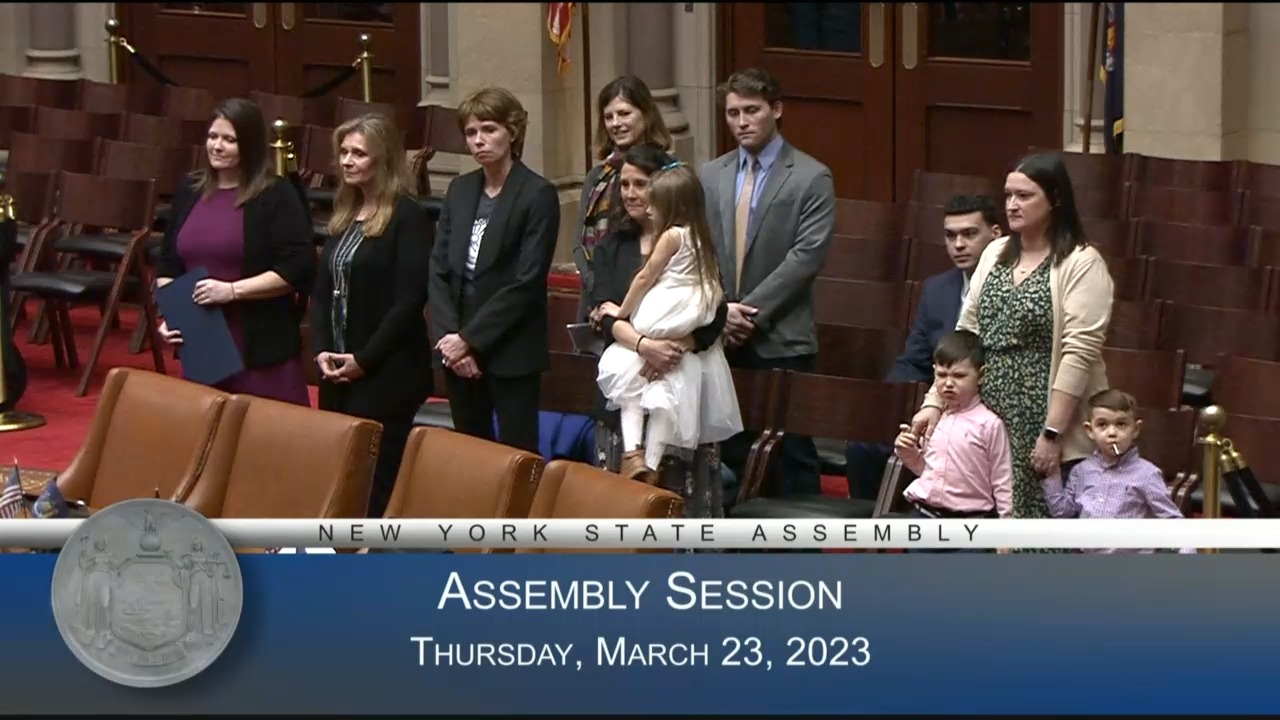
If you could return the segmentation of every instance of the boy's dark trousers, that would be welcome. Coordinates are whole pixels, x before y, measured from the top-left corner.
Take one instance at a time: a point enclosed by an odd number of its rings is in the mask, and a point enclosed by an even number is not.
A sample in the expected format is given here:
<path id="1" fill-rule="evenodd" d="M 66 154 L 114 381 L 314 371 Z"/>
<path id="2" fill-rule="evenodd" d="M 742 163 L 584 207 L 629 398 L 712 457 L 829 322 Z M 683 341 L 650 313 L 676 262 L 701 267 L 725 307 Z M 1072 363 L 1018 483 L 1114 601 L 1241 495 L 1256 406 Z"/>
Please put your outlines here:
<path id="1" fill-rule="evenodd" d="M 982 512 L 963 513 L 930 507 L 913 500 L 909 516 L 916 519 L 952 519 L 973 518 L 994 519 L 998 518 L 998 513 L 994 510 Z M 995 549 L 977 548 L 965 548 L 949 549 L 932 548 L 918 550 L 904 549 L 905 553 L 921 554 L 928 553 L 964 553 L 971 554 L 994 553 Z"/>

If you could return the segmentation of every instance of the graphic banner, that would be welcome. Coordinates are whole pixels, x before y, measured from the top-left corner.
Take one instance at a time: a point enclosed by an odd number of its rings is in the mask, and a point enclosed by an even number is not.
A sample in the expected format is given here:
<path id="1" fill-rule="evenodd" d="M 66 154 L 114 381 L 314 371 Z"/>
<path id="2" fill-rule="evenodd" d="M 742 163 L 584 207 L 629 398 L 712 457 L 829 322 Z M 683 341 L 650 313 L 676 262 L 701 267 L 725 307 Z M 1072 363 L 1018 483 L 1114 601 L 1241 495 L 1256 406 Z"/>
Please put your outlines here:
<path id="1" fill-rule="evenodd" d="M 6 681 L 7 713 L 535 713 L 544 714 L 975 713 L 1270 713 L 1280 709 L 1272 680 L 1274 604 L 1280 593 L 1280 565 L 1274 555 L 1246 554 L 1136 556 L 774 553 L 680 553 L 645 555 L 467 554 L 416 553 L 240 555 L 230 564 L 208 542 L 170 552 L 143 518 L 135 555 L 109 562 L 94 560 L 92 542 L 61 554 L 72 579 L 54 593 L 56 553 L 0 556 L 5 612 L 0 615 L 0 660 Z M 159 666 L 201 653 L 225 636 L 227 645 L 206 668 L 163 688 L 130 686 L 90 669 L 86 660 Z"/>

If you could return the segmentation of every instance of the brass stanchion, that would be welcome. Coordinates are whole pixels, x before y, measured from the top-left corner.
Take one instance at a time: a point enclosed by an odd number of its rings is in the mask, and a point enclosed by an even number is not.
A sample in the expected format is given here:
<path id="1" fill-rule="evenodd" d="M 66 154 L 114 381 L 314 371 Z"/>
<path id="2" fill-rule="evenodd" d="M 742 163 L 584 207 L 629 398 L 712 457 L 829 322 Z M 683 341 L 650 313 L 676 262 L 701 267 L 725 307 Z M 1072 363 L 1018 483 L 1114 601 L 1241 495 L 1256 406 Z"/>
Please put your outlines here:
<path id="1" fill-rule="evenodd" d="M 1202 515 L 1209 519 L 1221 519 L 1221 488 L 1223 467 L 1222 458 L 1224 442 L 1221 432 L 1225 425 L 1226 419 L 1225 411 L 1219 405 L 1210 405 L 1199 412 L 1199 421 L 1204 434 L 1196 440 L 1202 447 L 1202 484 L 1203 492 Z M 1201 553 L 1211 554 L 1218 553 L 1218 549 L 1201 549 Z"/>
<path id="2" fill-rule="evenodd" d="M 8 284 L 7 280 L 9 255 L 13 248 L 8 246 L 15 238 L 3 236 L 0 240 L 0 262 L 5 263 L 0 269 L 0 408 L 9 403 L 7 380 L 9 370 L 5 359 L 11 342 L 7 308 Z M 46 422 L 45 418 L 39 414 L 11 411 L 0 412 L 0 433 L 23 430 L 43 426 Z M 16 223 L 14 200 L 10 194 L 0 194 L 0 224 Z"/>
<path id="3" fill-rule="evenodd" d="M 119 82 L 119 61 L 117 48 L 120 44 L 120 40 L 118 32 L 120 28 L 120 22 L 115 18 L 109 18 L 105 23 L 105 27 L 107 34 L 107 40 L 106 38 L 108 53 L 110 82 L 114 84 Z"/>
<path id="4" fill-rule="evenodd" d="M 287 175 L 289 170 L 289 160 L 291 153 L 291 143 L 285 138 L 289 127 L 288 123 L 282 119 L 277 119 L 273 124 L 275 139 L 271 146 L 275 153 L 275 169 L 278 176 L 283 177 Z"/>
<path id="5" fill-rule="evenodd" d="M 374 56 L 370 51 L 371 43 L 371 36 L 367 33 L 362 33 L 359 37 L 359 43 L 362 50 L 357 60 L 360 64 L 363 99 L 364 102 L 372 102 L 372 88 L 371 86 L 372 60 Z"/>

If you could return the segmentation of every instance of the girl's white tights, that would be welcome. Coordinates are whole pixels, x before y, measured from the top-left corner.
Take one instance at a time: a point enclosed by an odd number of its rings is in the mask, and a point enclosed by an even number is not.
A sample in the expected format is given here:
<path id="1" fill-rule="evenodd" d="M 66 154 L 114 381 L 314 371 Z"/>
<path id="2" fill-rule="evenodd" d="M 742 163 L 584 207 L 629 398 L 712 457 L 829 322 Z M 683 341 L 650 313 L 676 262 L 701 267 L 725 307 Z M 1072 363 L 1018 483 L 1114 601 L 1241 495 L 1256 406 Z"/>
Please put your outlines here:
<path id="1" fill-rule="evenodd" d="M 623 443 L 623 451 L 629 452 L 640 448 L 643 443 L 645 412 L 642 406 L 637 402 L 620 408 L 620 427 Z"/>

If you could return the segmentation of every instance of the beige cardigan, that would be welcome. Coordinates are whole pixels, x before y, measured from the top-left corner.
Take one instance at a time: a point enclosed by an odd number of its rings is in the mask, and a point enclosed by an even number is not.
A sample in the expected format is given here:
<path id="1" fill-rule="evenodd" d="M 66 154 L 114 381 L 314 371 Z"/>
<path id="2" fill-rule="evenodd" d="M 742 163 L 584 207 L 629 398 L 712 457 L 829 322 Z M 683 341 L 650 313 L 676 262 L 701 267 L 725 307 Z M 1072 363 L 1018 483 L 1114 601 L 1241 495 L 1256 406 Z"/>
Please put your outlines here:
<path id="1" fill-rule="evenodd" d="M 1050 390 L 1058 390 L 1080 399 L 1068 428 L 1058 428 L 1062 434 L 1063 462 L 1087 457 L 1094 449 L 1083 428 L 1086 401 L 1095 393 L 1108 388 L 1102 350 L 1111 314 L 1114 290 L 1113 281 L 1103 258 L 1092 246 L 1082 246 L 1074 251 L 1052 270 L 1050 277 L 1054 322 L 1054 340 L 1052 349 Z M 1006 236 L 989 243 L 978 261 L 956 327 L 980 333 L 978 325 L 978 301 L 984 282 L 1010 238 Z M 922 405 L 941 407 L 936 391 L 931 387 Z"/>

